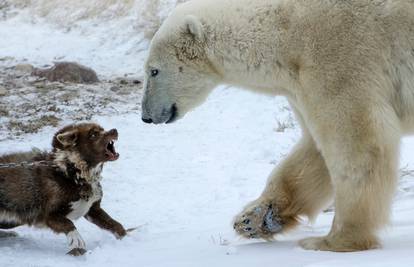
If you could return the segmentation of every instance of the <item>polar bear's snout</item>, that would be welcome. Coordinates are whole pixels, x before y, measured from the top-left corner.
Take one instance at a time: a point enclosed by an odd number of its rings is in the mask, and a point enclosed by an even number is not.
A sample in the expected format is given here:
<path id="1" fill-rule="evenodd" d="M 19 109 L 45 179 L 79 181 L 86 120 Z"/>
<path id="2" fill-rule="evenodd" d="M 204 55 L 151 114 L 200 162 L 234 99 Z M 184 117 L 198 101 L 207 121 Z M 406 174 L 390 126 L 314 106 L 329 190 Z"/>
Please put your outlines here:
<path id="1" fill-rule="evenodd" d="M 150 77 L 146 77 L 144 84 L 145 92 L 142 101 L 142 121 L 146 123 L 162 124 L 163 123 L 171 123 L 177 119 L 178 115 L 177 107 L 176 102 L 169 89 L 169 87 L 165 87 L 162 81 L 149 81 Z"/>
<path id="2" fill-rule="evenodd" d="M 146 118 L 142 117 L 142 121 L 146 123 L 151 124 L 153 122 L 151 118 Z"/>
<path id="3" fill-rule="evenodd" d="M 143 122 L 151 124 L 151 123 L 158 124 L 167 123 L 165 124 L 173 123 L 177 118 L 178 113 L 177 108 L 175 103 L 168 108 L 164 108 L 160 109 L 162 111 L 157 113 L 153 112 L 149 112 L 143 105 L 142 114 L 142 120 Z"/>
<path id="4" fill-rule="evenodd" d="M 173 104 L 170 109 L 170 117 L 166 122 L 166 124 L 172 123 L 176 120 L 178 112 L 177 113 L 177 108 L 176 104 Z"/>

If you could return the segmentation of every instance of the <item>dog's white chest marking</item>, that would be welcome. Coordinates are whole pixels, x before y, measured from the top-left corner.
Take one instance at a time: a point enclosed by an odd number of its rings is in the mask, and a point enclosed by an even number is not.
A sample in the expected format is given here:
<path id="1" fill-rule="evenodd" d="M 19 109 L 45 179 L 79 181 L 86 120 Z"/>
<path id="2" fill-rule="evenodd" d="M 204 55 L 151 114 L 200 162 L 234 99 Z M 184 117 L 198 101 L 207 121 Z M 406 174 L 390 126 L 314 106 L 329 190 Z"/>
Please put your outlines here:
<path id="1" fill-rule="evenodd" d="M 10 212 L 3 211 L 1 212 L 0 213 L 0 223 L 20 223 L 20 220 L 18 216 Z"/>
<path id="2" fill-rule="evenodd" d="M 72 211 L 66 216 L 68 219 L 72 220 L 76 220 L 86 215 L 93 204 L 97 201 L 102 198 L 102 190 L 100 185 L 98 182 L 91 184 L 92 188 L 92 193 L 88 200 L 82 199 L 79 200 L 75 202 L 70 203 Z"/>

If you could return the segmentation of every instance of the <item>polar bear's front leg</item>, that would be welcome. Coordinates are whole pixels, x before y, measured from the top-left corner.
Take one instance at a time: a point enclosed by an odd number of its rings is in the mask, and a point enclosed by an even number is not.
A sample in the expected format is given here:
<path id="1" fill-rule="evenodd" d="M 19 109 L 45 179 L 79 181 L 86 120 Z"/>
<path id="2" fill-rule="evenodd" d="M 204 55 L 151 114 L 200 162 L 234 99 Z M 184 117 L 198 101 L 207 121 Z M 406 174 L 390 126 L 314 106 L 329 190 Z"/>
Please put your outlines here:
<path id="1" fill-rule="evenodd" d="M 377 235 L 378 230 L 388 223 L 390 210 L 393 196 L 397 183 L 398 158 L 401 134 L 400 121 L 398 115 L 386 96 L 387 88 L 379 88 L 380 83 L 367 79 L 369 72 L 360 77 L 353 73 L 356 77 L 343 79 L 342 75 L 332 83 L 328 82 L 324 83 L 327 87 L 321 86 L 314 96 L 304 95 L 299 98 L 303 105 L 302 110 L 309 114 L 307 123 L 313 129 L 312 134 L 322 152 L 330 174 L 335 193 L 335 217 L 330 231 L 325 237 L 313 237 L 302 240 L 300 244 L 305 249 L 343 252 L 358 251 L 376 248 L 380 245 Z M 332 92 L 338 95 L 326 97 Z M 318 77 L 313 72 L 309 77 Z M 344 86 L 350 84 L 354 86 Z"/>
<path id="2" fill-rule="evenodd" d="M 310 217 L 315 216 L 332 198 L 333 194 L 329 174 L 323 158 L 317 149 L 311 137 L 305 133 L 303 138 L 288 157 L 271 175 L 267 185 L 263 193 L 258 199 L 247 205 L 243 211 L 234 219 L 234 228 L 239 235 L 248 238 L 261 238 L 267 240 L 271 239 L 275 234 L 286 231 L 297 225 L 297 219 L 299 215 L 304 215 Z"/>

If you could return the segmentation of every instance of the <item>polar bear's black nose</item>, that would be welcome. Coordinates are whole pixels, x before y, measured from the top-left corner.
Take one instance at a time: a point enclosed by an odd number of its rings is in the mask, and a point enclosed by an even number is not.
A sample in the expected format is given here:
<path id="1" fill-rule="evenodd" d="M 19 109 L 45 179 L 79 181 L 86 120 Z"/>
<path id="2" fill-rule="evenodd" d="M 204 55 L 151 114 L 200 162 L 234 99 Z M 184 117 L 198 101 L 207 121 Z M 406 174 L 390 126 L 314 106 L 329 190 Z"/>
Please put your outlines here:
<path id="1" fill-rule="evenodd" d="M 153 121 L 151 118 L 146 119 L 148 118 L 142 118 L 142 121 L 149 124 L 154 122 Z"/>

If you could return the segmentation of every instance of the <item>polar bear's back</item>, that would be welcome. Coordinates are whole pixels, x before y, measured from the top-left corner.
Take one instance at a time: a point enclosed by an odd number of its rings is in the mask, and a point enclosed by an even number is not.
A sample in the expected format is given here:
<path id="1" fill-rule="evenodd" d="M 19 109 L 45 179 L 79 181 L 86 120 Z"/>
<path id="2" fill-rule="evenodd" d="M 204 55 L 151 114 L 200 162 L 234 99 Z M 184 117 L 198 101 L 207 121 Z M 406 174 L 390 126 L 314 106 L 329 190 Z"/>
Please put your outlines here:
<path id="1" fill-rule="evenodd" d="M 278 62 L 292 68 L 285 76 L 290 77 L 299 61 L 304 70 L 309 66 L 317 66 L 319 73 L 335 73 L 351 79 L 357 76 L 371 77 L 373 83 L 388 84 L 386 92 L 380 92 L 391 101 L 398 115 L 403 122 L 407 121 L 407 125 L 414 121 L 414 67 L 414 0 L 192 0 L 179 6 L 165 22 L 158 35 L 165 37 L 176 31 L 177 25 L 182 25 L 186 15 L 193 15 L 201 20 L 210 39 L 208 45 L 218 62 L 227 62 L 222 70 L 237 69 L 240 73 L 248 69 L 257 73 L 241 76 L 236 72 L 226 73 L 229 83 L 247 84 L 251 87 L 260 82 L 266 81 L 269 88 L 273 86 L 271 78 L 265 73 L 278 73 Z M 261 77 L 256 81 L 250 77 Z M 332 79 L 336 79 L 335 75 L 331 75 Z"/>

